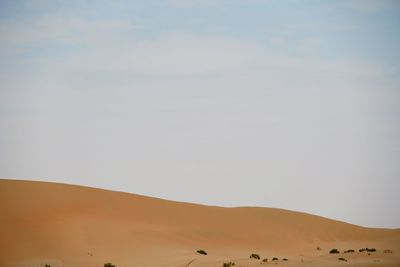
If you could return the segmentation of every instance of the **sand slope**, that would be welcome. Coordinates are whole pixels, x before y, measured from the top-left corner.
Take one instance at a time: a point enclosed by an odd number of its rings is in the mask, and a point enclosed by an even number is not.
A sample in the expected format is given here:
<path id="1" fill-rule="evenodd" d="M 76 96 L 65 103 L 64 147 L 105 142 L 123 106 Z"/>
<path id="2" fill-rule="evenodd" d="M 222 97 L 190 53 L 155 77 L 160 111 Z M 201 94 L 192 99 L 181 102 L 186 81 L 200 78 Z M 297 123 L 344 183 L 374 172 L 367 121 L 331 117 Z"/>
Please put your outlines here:
<path id="1" fill-rule="evenodd" d="M 263 258 L 289 258 L 287 262 L 282 261 L 263 263 L 263 265 L 302 266 L 400 266 L 400 230 L 365 228 L 312 215 L 284 210 L 267 208 L 224 208 L 169 201 L 136 195 L 78 186 L 43 182 L 0 180 L 0 266 L 14 267 L 18 266 L 37 267 L 49 264 L 53 267 L 63 266 L 84 267 L 102 267 L 105 262 L 113 262 L 117 267 L 140 266 L 221 266 L 223 262 L 234 261 L 237 266 L 260 266 L 261 261 L 248 258 L 251 253 L 258 253 Z M 340 250 L 355 249 L 356 253 L 333 255 L 328 253 L 332 247 Z M 379 251 L 369 254 L 357 252 L 360 247 L 374 247 Z M 209 252 L 206 257 L 195 252 L 201 248 Z M 394 253 L 383 253 L 383 249 L 391 249 Z M 347 258 L 347 262 L 337 261 L 339 257 Z"/>

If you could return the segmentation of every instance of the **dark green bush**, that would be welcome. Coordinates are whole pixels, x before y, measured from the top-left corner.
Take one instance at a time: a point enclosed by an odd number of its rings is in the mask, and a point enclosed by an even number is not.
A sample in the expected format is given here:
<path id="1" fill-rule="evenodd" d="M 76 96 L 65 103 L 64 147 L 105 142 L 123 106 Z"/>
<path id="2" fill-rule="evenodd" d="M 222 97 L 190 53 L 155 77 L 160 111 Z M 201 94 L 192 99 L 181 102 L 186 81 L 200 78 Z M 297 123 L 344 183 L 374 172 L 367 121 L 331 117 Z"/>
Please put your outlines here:
<path id="1" fill-rule="evenodd" d="M 335 249 L 331 249 L 329 253 L 332 254 L 336 254 L 340 253 L 339 250 Z"/>
<path id="2" fill-rule="evenodd" d="M 197 253 L 204 255 L 207 255 L 207 252 L 203 250 L 197 250 Z"/>
<path id="3" fill-rule="evenodd" d="M 370 252 L 374 252 L 378 251 L 374 248 L 362 248 L 358 250 L 360 251 L 358 252 L 364 252 L 365 251 Z"/>
<path id="4" fill-rule="evenodd" d="M 104 267 L 115 267 L 115 265 L 111 263 L 106 263 L 105 262 Z"/>
<path id="5" fill-rule="evenodd" d="M 257 254 L 252 254 L 251 253 L 250 258 L 253 258 L 259 260 L 260 258 L 261 257 Z"/>
<path id="6" fill-rule="evenodd" d="M 277 257 L 273 257 L 272 260 L 273 261 L 277 261 L 279 259 Z"/>

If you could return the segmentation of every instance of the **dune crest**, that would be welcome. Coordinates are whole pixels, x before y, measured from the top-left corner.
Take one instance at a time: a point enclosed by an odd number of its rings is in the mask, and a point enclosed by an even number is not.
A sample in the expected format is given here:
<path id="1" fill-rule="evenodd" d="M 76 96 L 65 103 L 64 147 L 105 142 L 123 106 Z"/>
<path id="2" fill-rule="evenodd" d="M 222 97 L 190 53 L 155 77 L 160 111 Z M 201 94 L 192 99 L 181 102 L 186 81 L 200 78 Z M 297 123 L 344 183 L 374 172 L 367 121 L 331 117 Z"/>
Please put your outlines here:
<path id="1" fill-rule="evenodd" d="M 400 230 L 366 228 L 307 214 L 279 209 L 250 207 L 226 208 L 177 202 L 130 194 L 86 187 L 44 182 L 5 180 L 0 180 L 0 241 L 3 245 L 0 251 L 0 266 L 17 267 L 45 266 L 58 267 L 104 266 L 107 261 L 118 266 L 222 266 L 226 262 L 235 262 L 237 266 L 270 265 L 273 257 L 279 258 L 275 263 L 286 266 L 337 266 L 351 263 L 355 266 L 400 266 Z M 331 248 L 336 248 L 340 251 L 355 249 L 354 253 L 342 253 L 335 255 L 328 253 Z M 377 252 L 358 252 L 363 247 L 377 248 Z M 259 254 L 262 258 L 258 260 L 249 257 L 253 253 Z M 207 255 L 196 252 L 203 249 Z M 337 259 L 341 257 L 345 258 L 347 262 Z M 262 262 L 265 257 L 270 260 Z M 384 253 L 384 249 L 392 251 Z"/>

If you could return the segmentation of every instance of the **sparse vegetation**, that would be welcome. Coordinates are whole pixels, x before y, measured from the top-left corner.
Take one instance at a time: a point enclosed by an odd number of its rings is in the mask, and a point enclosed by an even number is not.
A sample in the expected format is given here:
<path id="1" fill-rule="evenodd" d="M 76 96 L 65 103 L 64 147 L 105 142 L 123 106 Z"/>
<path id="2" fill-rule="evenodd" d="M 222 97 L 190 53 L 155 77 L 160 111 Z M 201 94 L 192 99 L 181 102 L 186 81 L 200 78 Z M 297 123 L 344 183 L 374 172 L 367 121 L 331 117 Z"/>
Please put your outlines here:
<path id="1" fill-rule="evenodd" d="M 352 249 L 344 251 L 344 253 L 353 253 L 356 251 Z"/>
<path id="2" fill-rule="evenodd" d="M 104 267 L 115 267 L 115 265 L 111 263 L 106 263 L 105 262 Z"/>
<path id="3" fill-rule="evenodd" d="M 341 257 L 341 258 L 338 259 L 338 260 L 347 262 L 347 259 Z"/>
<path id="4" fill-rule="evenodd" d="M 338 249 L 334 248 L 336 249 L 331 249 L 329 253 L 332 254 L 336 254 L 340 253 Z"/>
<path id="5" fill-rule="evenodd" d="M 320 251 L 321 249 L 322 248 L 318 246 L 316 249 L 316 250 Z"/>
<path id="6" fill-rule="evenodd" d="M 250 259 L 251 258 L 255 259 L 260 260 L 260 256 L 258 254 L 254 254 L 254 253 L 250 255 Z"/>
<path id="7" fill-rule="evenodd" d="M 268 258 L 265 258 L 261 261 L 264 262 L 268 262 Z"/>
<path id="8" fill-rule="evenodd" d="M 233 262 L 226 262 L 228 263 L 223 263 L 223 267 L 230 267 L 235 265 L 235 263 Z"/>
<path id="9" fill-rule="evenodd" d="M 277 257 L 273 257 L 272 260 L 273 261 L 277 261 L 279 259 Z"/>
<path id="10" fill-rule="evenodd" d="M 207 255 L 207 252 L 203 250 L 197 250 L 197 254 L 198 253 L 202 255 Z"/>
<path id="11" fill-rule="evenodd" d="M 389 249 L 385 249 L 384 248 L 383 253 L 388 254 L 389 252 L 389 254 L 393 253 L 393 251 Z"/>
<path id="12" fill-rule="evenodd" d="M 283 261 L 288 261 L 288 259 L 287 258 L 283 258 Z"/>
<path id="13" fill-rule="evenodd" d="M 45 267 L 51 267 L 51 265 L 49 264 L 45 264 Z"/>

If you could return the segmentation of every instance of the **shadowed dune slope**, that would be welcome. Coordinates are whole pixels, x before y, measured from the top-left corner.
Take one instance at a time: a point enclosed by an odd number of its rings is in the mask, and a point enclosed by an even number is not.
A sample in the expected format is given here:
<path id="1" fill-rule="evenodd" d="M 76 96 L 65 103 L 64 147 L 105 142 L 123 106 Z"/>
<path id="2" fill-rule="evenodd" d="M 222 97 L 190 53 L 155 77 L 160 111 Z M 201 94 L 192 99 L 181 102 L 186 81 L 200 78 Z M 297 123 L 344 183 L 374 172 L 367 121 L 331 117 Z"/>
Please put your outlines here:
<path id="1" fill-rule="evenodd" d="M 201 261 L 207 257 L 211 262 L 234 257 L 245 258 L 253 251 L 267 255 L 314 256 L 317 245 L 325 250 L 334 246 L 340 249 L 357 248 L 367 246 L 382 249 L 388 248 L 400 252 L 400 230 L 366 228 L 307 214 L 280 209 L 248 207 L 226 208 L 170 201 L 137 195 L 78 186 L 53 183 L 28 181 L 0 180 L 0 256 L 0 266 L 42 266 L 47 260 L 52 266 L 100 266 L 108 261 L 120 263 L 116 266 L 183 266 L 192 259 L 196 260 L 190 266 L 219 266 L 205 263 L 201 265 Z M 201 257 L 194 252 L 198 249 L 205 249 L 211 255 Z"/>

